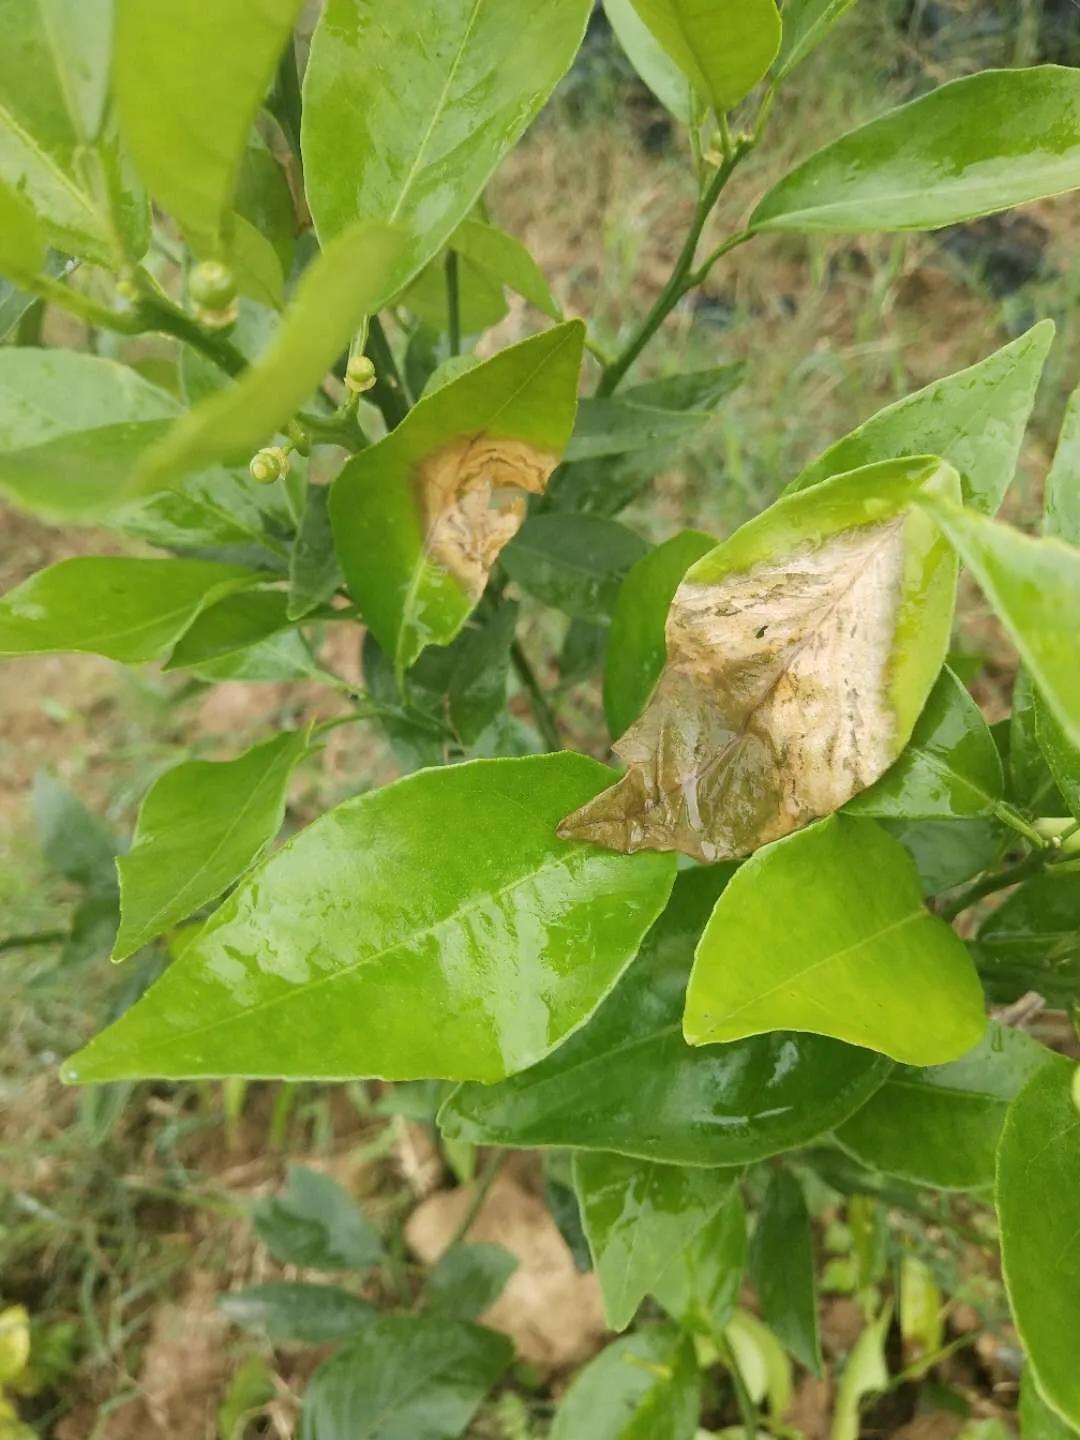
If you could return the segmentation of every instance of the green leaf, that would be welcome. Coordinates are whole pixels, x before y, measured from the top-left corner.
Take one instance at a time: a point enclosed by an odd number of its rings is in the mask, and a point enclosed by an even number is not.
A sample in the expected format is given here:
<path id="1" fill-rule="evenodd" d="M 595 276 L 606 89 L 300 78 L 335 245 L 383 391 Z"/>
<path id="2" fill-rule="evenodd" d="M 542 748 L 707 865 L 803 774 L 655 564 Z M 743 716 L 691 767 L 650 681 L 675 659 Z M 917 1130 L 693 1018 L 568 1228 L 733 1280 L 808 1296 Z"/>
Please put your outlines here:
<path id="1" fill-rule="evenodd" d="M 1020 886 L 982 922 L 974 946 L 974 956 L 991 1001 L 1009 1004 L 1028 991 L 1036 991 L 1054 1008 L 1066 1009 L 1080 1001 L 1080 875 L 1053 868 Z"/>
<path id="2" fill-rule="evenodd" d="M 458 1440 L 486 1394 L 510 1364 L 514 1351 L 507 1338 L 472 1324 L 442 1318 L 401 1315 L 380 1318 L 315 1372 L 304 1395 L 300 1440 Z"/>
<path id="3" fill-rule="evenodd" d="M 820 1377 L 822 1366 L 817 1314 L 811 1223 L 801 1183 L 789 1170 L 773 1170 L 758 1217 L 750 1253 L 750 1275 L 762 1307 L 762 1317 L 796 1360 Z"/>
<path id="4" fill-rule="evenodd" d="M 559 806 L 567 797 L 592 795 L 611 776 L 607 769 L 579 755 L 562 754 L 514 760 L 482 761 L 422 773 L 347 801 L 298 834 L 240 885 L 143 1001 L 87 1047 L 68 1067 L 67 1078 L 86 1082 L 137 1074 L 499 1079 L 544 1057 L 587 1019 L 620 976 L 669 894 L 674 869 L 668 857 L 648 856 L 630 865 L 584 845 L 564 846 L 553 836 Z"/>
<path id="5" fill-rule="evenodd" d="M 996 1148 L 1008 1105 L 1035 1071 L 1046 1061 L 1048 1051 L 1021 1031 L 991 1022 L 985 1037 L 966 1056 L 943 1066 L 897 1069 L 869 1101 L 834 1133 L 841 1145 L 867 1168 L 939 1190 L 977 1189 L 993 1184 Z"/>
<path id="6" fill-rule="evenodd" d="M 508 309 L 502 283 L 497 278 L 468 259 L 460 258 L 458 266 L 458 301 L 461 332 L 465 335 L 477 334 L 498 324 L 506 316 Z M 449 328 L 449 302 L 446 268 L 448 251 L 439 252 L 417 275 L 398 299 L 398 303 L 406 308 L 436 335 L 446 335 Z M 438 368 L 425 393 L 437 387 L 435 380 L 444 376 L 447 369 L 471 368 L 478 359 L 473 354 L 448 357 Z"/>
<path id="7" fill-rule="evenodd" d="M 234 195 L 251 130 L 301 6 L 301 0 L 262 0 L 254 6 L 244 0 L 220 0 L 195 10 L 183 0 L 157 0 L 150 6 L 139 0 L 116 0 L 115 84 L 122 131 L 141 173 L 157 200 L 176 218 L 197 254 L 228 254 Z"/>
<path id="8" fill-rule="evenodd" d="M 620 398 L 590 398 L 580 401 L 573 435 L 566 449 L 566 462 L 580 462 L 683 441 L 700 430 L 705 415 L 694 406 L 661 405 L 628 396 Z"/>
<path id="9" fill-rule="evenodd" d="M 737 871 L 720 898 L 698 946 L 687 995 L 684 1032 L 691 1045 L 728 1041 L 777 1029 L 793 1029 L 828 1035 L 878 1051 L 904 1063 L 932 1066 L 961 1056 L 981 1038 L 986 1026 L 981 988 L 969 955 L 951 929 L 924 908 L 916 871 L 900 845 L 871 821 L 834 816 L 758 852 Z M 798 946 L 791 945 L 791 912 L 777 897 L 798 897 Z"/>
<path id="10" fill-rule="evenodd" d="M 1076 1066 L 1055 1057 L 1030 1080 L 1009 1109 L 999 1145 L 996 1193 L 1003 1271 L 1013 1316 L 1038 1388 L 1052 1410 L 1075 1428 L 1080 1426 L 1080 1371 L 1076 1364 L 1076 1337 L 1080 1330 L 1080 1120 Z"/>
<path id="11" fill-rule="evenodd" d="M 903 754 L 878 782 L 858 795 L 844 807 L 847 814 L 884 818 L 931 819 L 961 819 L 993 814 L 1003 795 L 1004 780 L 998 748 L 979 708 L 952 671 L 946 668 L 934 687 Z"/>
<path id="12" fill-rule="evenodd" d="M 610 734 L 620 737 L 640 715 L 662 671 L 666 657 L 665 626 L 670 606 L 681 580 L 690 566 L 715 547 L 715 539 L 697 530 L 683 530 L 642 557 L 625 576 L 615 604 L 605 662 L 603 682 L 604 709 Z"/>
<path id="13" fill-rule="evenodd" d="M 879 412 L 813 462 L 789 485 L 787 493 L 802 490 L 842 472 L 898 456 L 932 453 L 949 462 L 960 474 L 965 501 L 984 513 L 995 514 L 1013 477 L 1020 448 L 1046 358 L 1055 333 L 1053 323 L 1047 319 L 975 365 L 937 381 Z"/>
<path id="14" fill-rule="evenodd" d="M 781 22 L 774 0 L 632 0 L 637 13 L 666 52 L 688 78 L 704 102 L 720 114 L 740 102 L 767 72 L 781 44 Z"/>
<path id="15" fill-rule="evenodd" d="M 361 224 L 341 233 L 306 270 L 278 330 L 259 360 L 236 381 L 196 405 L 148 455 L 138 480 L 144 491 L 164 488 L 177 477 L 225 457 L 244 463 L 289 420 L 319 384 L 364 318 L 387 300 L 403 242 L 399 234 L 386 226 Z"/>
<path id="16" fill-rule="evenodd" d="M 258 1198 L 252 1208 L 252 1221 L 255 1231 L 276 1259 L 286 1264 L 325 1271 L 364 1270 L 378 1264 L 382 1256 L 382 1246 L 377 1232 L 340 1185 L 328 1174 L 297 1165 L 290 1165 L 286 1187 L 276 1194 Z"/>
<path id="17" fill-rule="evenodd" d="M 1007 754 L 1010 797 L 1028 813 L 1035 815 L 1046 813 L 1045 805 L 1055 805 L 1053 778 L 1039 743 L 1036 728 L 1036 692 L 1027 670 L 1021 665 L 1017 672 L 1013 688 L 1011 713 L 1009 720 Z"/>
<path id="18" fill-rule="evenodd" d="M 284 591 L 255 590 L 244 593 L 229 595 L 204 609 L 178 642 L 164 669 L 171 670 L 201 667 L 207 662 L 235 655 L 292 626 L 287 614 L 288 597 Z"/>
<path id="19" fill-rule="evenodd" d="M 725 1203 L 739 1177 L 739 1171 L 683 1167 L 627 1158 L 616 1154 L 579 1152 L 574 1156 L 574 1182 L 584 1227 L 602 1293 L 606 1320 L 611 1329 L 621 1331 L 630 1325 L 643 1299 L 655 1288 L 681 1251 L 690 1245 Z"/>
<path id="20" fill-rule="evenodd" d="M 658 1440 L 695 1440 L 699 1415 L 699 1382 L 692 1340 L 669 1327 L 655 1327 L 641 1330 L 611 1344 L 574 1377 L 556 1413 L 549 1440 Z"/>
<path id="21" fill-rule="evenodd" d="M 1044 502 L 1045 510 L 1044 533 L 1058 538 L 1072 545 L 1080 545 L 1080 387 L 1070 396 L 1053 461 L 1046 479 Z"/>
<path id="22" fill-rule="evenodd" d="M 399 223 L 409 238 L 398 268 L 400 285 L 432 258 L 469 213 L 501 158 L 512 148 L 570 64 L 581 42 L 592 0 L 551 0 L 542 7 L 522 8 L 513 0 L 412 0 L 389 11 L 374 0 L 328 0 L 314 34 L 304 82 L 303 147 L 307 196 L 322 244 L 357 219 Z"/>
<path id="23" fill-rule="evenodd" d="M 974 577 L 1013 640 L 1038 689 L 1071 744 L 1080 746 L 1080 667 L 1076 663 L 1075 617 L 1080 611 L 1080 551 L 1054 538 L 1035 540 L 1011 528 L 965 511 L 940 497 L 925 496 L 921 499 Z"/>
<path id="24" fill-rule="evenodd" d="M 504 351 L 421 400 L 394 432 L 348 461 L 332 488 L 330 507 L 336 545 L 351 592 L 383 649 L 392 656 L 400 676 L 429 644 L 447 644 L 455 637 L 481 596 L 496 558 L 524 521 L 528 494 L 541 494 L 572 429 L 585 328 L 577 320 L 542 333 Z"/>
<path id="25" fill-rule="evenodd" d="M 629 853 L 645 848 L 674 849 L 706 862 L 740 857 L 840 807 L 889 769 L 909 738 L 947 652 L 957 566 L 931 521 L 912 503 L 924 488 L 958 490 L 957 474 L 934 459 L 892 461 L 842 475 L 780 500 L 690 567 L 677 591 L 666 624 L 667 664 L 643 714 L 613 748 L 630 767 L 614 787 L 562 823 L 558 833 Z"/>
<path id="26" fill-rule="evenodd" d="M 278 1281 L 228 1292 L 218 1298 L 218 1306 L 232 1323 L 245 1329 L 263 1333 L 273 1342 L 296 1342 L 320 1344 L 346 1339 L 374 1321 L 379 1313 L 369 1302 L 337 1286 Z"/>
<path id="27" fill-rule="evenodd" d="M 511 602 L 499 606 L 491 616 L 477 627 L 464 629 L 454 644 L 455 655 L 447 686 L 447 712 L 455 732 L 466 746 L 474 744 L 488 727 L 497 721 L 505 708 L 511 647 L 513 643 L 518 612 L 517 606 Z"/>
<path id="28" fill-rule="evenodd" d="M 1053 713 L 1036 692 L 1033 697 L 1033 706 L 1037 740 L 1054 781 L 1072 816 L 1080 821 L 1080 747 L 1069 738 Z"/>
<path id="29" fill-rule="evenodd" d="M 693 949 L 730 869 L 720 868 L 680 873 L 668 909 L 647 938 L 639 958 L 590 1023 L 541 1064 L 496 1086 L 463 1085 L 449 1097 L 438 1118 L 443 1132 L 457 1139 L 512 1146 L 567 1146 L 608 1151 L 675 1164 L 736 1167 L 809 1142 L 846 1118 L 883 1082 L 889 1067 L 879 1056 L 818 1037 L 788 1034 L 759 1037 L 731 1045 L 693 1049 L 682 1041 L 679 1022 Z"/>
<path id="30" fill-rule="evenodd" d="M 1061 1418 L 1042 1398 L 1030 1367 L 1024 1369 L 1021 1380 L 1019 1406 L 1019 1416 L 1022 1440 L 1073 1440 L 1079 1432 Z"/>
<path id="31" fill-rule="evenodd" d="M 767 1404 L 773 1418 L 778 1422 L 786 1414 L 793 1397 L 793 1367 L 782 1345 L 770 1329 L 755 1315 L 743 1309 L 738 1309 L 726 1327 L 723 1337 L 738 1366 L 749 1394 L 755 1405 Z"/>
<path id="32" fill-rule="evenodd" d="M 113 23 L 113 0 L 4 0 L 0 7 L 0 27 L 7 40 L 0 58 L 0 182 L 16 191 L 36 215 L 53 246 L 64 252 L 115 269 L 124 257 L 135 261 L 146 251 L 150 233 L 149 209 L 123 154 L 105 107 Z"/>
<path id="33" fill-rule="evenodd" d="M 292 770 L 307 751 L 308 737 L 304 731 L 286 732 L 229 762 L 186 762 L 163 774 L 148 791 L 141 806 L 131 850 L 119 859 L 122 922 L 112 956 L 120 961 L 218 897 L 254 864 L 278 832 L 284 817 L 286 789 Z"/>
<path id="34" fill-rule="evenodd" d="M 343 584 L 344 579 L 334 547 L 329 508 L 330 490 L 328 486 L 309 485 L 305 494 L 304 510 L 298 533 L 290 554 L 287 618 L 292 621 L 301 619 L 329 601 Z"/>
<path id="35" fill-rule="evenodd" d="M 114 858 L 119 848 L 116 840 L 102 820 L 88 809 L 81 800 L 46 771 L 39 771 L 34 777 L 32 789 L 32 811 L 40 850 L 48 867 L 65 878 L 91 891 L 115 892 Z"/>
<path id="36" fill-rule="evenodd" d="M 780 83 L 815 48 L 823 41 L 852 4 L 854 0 L 784 0 L 782 16 L 783 26 L 783 39 L 774 72 L 774 79 Z"/>
<path id="37" fill-rule="evenodd" d="M 250 1420 L 276 1395 L 276 1387 L 267 1360 L 260 1355 L 252 1355 L 242 1363 L 231 1379 L 223 1401 L 217 1412 L 217 1434 L 220 1440 L 243 1440 Z"/>
<path id="38" fill-rule="evenodd" d="M 604 0 L 604 10 L 615 37 L 640 78 L 662 104 L 685 126 L 692 124 L 694 103 L 693 88 L 687 77 L 671 58 L 638 14 L 631 0 Z"/>
<path id="39" fill-rule="evenodd" d="M 471 1244 L 457 1243 L 444 1253 L 428 1277 L 425 1290 L 427 1312 L 452 1319 L 471 1320 L 487 1311 L 499 1297 L 519 1263 L 513 1254 L 499 1245 L 481 1243 Z"/>
<path id="40" fill-rule="evenodd" d="M 665 1311 L 685 1329 L 714 1338 L 724 1330 L 737 1307 L 747 1255 L 746 1215 L 739 1189 L 733 1188 L 718 1213 L 699 1233 L 692 1244 L 683 1248 L 654 1286 L 653 1295 Z"/>
<path id="41" fill-rule="evenodd" d="M 461 257 L 514 291 L 556 322 L 562 319 L 561 308 L 553 297 L 546 278 L 535 261 L 521 242 L 501 229 L 475 219 L 468 219 L 458 227 L 451 239 L 450 245 Z"/>
<path id="42" fill-rule="evenodd" d="M 0 180 L 0 273 L 23 283 L 31 283 L 45 265 L 45 236 L 32 209 L 24 202 L 17 191 Z"/>
<path id="43" fill-rule="evenodd" d="M 885 1354 L 885 1346 L 892 1315 L 892 1305 L 886 1305 L 876 1319 L 869 1322 L 859 1335 L 848 1357 L 838 1388 L 830 1440 L 857 1440 L 861 1432 L 860 1406 L 868 1396 L 888 1388 L 889 1377 Z"/>
<path id="44" fill-rule="evenodd" d="M 952 81 L 847 134 L 812 155 L 768 191 L 751 216 L 751 229 L 847 233 L 935 229 L 1080 187 L 1080 74 L 1071 69 L 1050 65 L 1027 69 L 985 71 Z"/>
<path id="45" fill-rule="evenodd" d="M 174 644 L 202 611 L 218 599 L 261 578 L 258 573 L 240 567 L 190 559 L 147 559 L 123 557 L 78 557 L 59 562 L 34 575 L 0 599 L 0 655 L 86 651 L 131 664 L 154 659 Z"/>
<path id="46" fill-rule="evenodd" d="M 553 512 L 531 516 L 503 554 L 503 565 L 508 575 L 533 597 L 576 618 L 593 619 L 613 612 L 623 579 L 648 551 L 647 543 L 633 531 L 618 522 L 599 516 Z"/>

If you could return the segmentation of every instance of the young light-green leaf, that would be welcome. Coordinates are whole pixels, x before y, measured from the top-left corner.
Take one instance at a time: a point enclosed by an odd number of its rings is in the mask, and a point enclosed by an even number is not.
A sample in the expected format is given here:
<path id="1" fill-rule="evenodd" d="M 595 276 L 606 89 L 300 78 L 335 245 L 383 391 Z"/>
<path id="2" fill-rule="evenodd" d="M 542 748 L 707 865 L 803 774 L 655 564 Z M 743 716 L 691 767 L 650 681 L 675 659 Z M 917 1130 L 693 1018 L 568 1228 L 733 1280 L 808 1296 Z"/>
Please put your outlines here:
<path id="1" fill-rule="evenodd" d="M 88 651 L 130 664 L 153 660 L 173 645 L 205 608 L 221 598 L 264 578 L 258 572 L 239 567 L 192 559 L 147 559 L 123 557 L 79 557 L 61 561 L 34 575 L 0 599 L 0 655 Z"/>
<path id="2" fill-rule="evenodd" d="M 446 645 L 457 635 L 482 594 L 496 558 L 523 523 L 528 495 L 542 493 L 572 430 L 585 327 L 576 321 L 548 330 L 502 352 L 424 398 L 390 436 L 349 460 L 332 487 L 330 510 L 336 546 L 350 590 L 373 633 L 400 673 L 409 668 L 428 644 Z"/>
<path id="3" fill-rule="evenodd" d="M 483 272 L 513 290 L 555 321 L 562 320 L 561 309 L 552 294 L 547 279 L 524 245 L 515 237 L 493 225 L 471 218 L 463 222 L 454 233 L 450 243 L 452 249 Z"/>
<path id="4" fill-rule="evenodd" d="M 513 146 L 568 68 L 581 42 L 592 0 L 550 0 L 541 7 L 521 7 L 517 0 L 409 0 L 388 10 L 376 0 L 328 0 L 314 34 L 304 82 L 303 143 L 307 197 L 323 245 L 354 221 L 375 219 L 399 224 L 409 237 L 397 274 L 401 286 L 435 255 L 472 208 L 500 159 Z"/>
<path id="5" fill-rule="evenodd" d="M 1077 661 L 1075 617 L 1080 613 L 1080 551 L 1055 538 L 1033 539 L 1011 528 L 964 510 L 940 496 L 925 496 L 923 502 L 975 578 L 1013 640 L 1039 691 L 1071 744 L 1080 746 L 1080 666 Z"/>
<path id="6" fill-rule="evenodd" d="M 950 82 L 830 143 L 793 170 L 768 192 L 751 215 L 751 229 L 850 233 L 934 229 L 1080 187 L 1080 72 L 1048 64 L 1030 69 L 985 71 Z"/>
<path id="7" fill-rule="evenodd" d="M 780 48 L 781 22 L 774 0 L 633 0 L 634 8 L 651 33 L 692 84 L 704 103 L 720 114 L 738 104 L 766 73 Z"/>
<path id="8" fill-rule="evenodd" d="M 965 501 L 986 515 L 997 511 L 1011 481 L 1045 361 L 1055 332 L 1053 322 L 1046 320 L 973 366 L 943 378 L 884 409 L 825 451 L 791 483 L 785 493 L 806 489 L 834 475 L 897 456 L 933 453 L 950 463 L 960 475 Z"/>
<path id="9" fill-rule="evenodd" d="M 1044 533 L 1058 538 L 1072 545 L 1080 545 L 1080 387 L 1070 396 L 1052 464 L 1046 480 L 1044 503 Z"/>
<path id="10" fill-rule="evenodd" d="M 301 0 L 220 0 L 194 7 L 182 0 L 116 0 L 115 83 L 122 132 L 144 178 L 157 200 L 175 217 L 197 254 L 228 255 L 234 194 L 253 125 L 301 7 Z"/>
<path id="11" fill-rule="evenodd" d="M 871 821 L 834 816 L 758 852 L 735 874 L 718 903 L 699 943 L 687 995 L 684 1032 L 691 1045 L 721 1042 L 780 1029 L 804 1030 L 868 1047 L 906 1064 L 933 1065 L 960 1057 L 980 1039 L 986 1025 L 981 987 L 967 951 L 948 926 L 925 910 L 915 869 L 900 845 Z M 790 904 L 798 906 L 798 930 L 792 934 Z"/>
<path id="12" fill-rule="evenodd" d="M 68 1080 L 93 1081 L 136 1075 L 366 1076 L 496 1080 L 538 1061 L 584 1022 L 619 978 L 666 899 L 674 877 L 670 857 L 648 856 L 630 864 L 584 845 L 566 846 L 553 836 L 559 806 L 567 796 L 594 794 L 611 773 L 591 759 L 565 753 L 517 760 L 479 761 L 419 774 L 343 803 L 296 836 L 241 884 L 144 999 L 68 1064 Z"/>
<path id="13" fill-rule="evenodd" d="M 1080 1369 L 1077 1365 L 1076 1339 L 1080 1329 L 1080 1106 L 1076 1066 L 1055 1057 L 1030 1080 L 1009 1109 L 999 1144 L 996 1199 L 1000 1230 L 1003 1271 L 1013 1316 L 1039 1390 L 1052 1409 L 1072 1426 L 1080 1428 Z"/>
<path id="14" fill-rule="evenodd" d="M 604 11 L 619 44 L 641 79 L 666 108 L 683 124 L 689 126 L 692 120 L 694 104 L 693 86 L 684 71 L 674 62 L 635 9 L 633 0 L 604 0 Z"/>
<path id="15" fill-rule="evenodd" d="M 601 1288 L 607 1322 L 611 1330 L 622 1331 L 631 1323 L 642 1301 L 661 1280 L 667 1269 L 723 1206 L 739 1177 L 739 1171 L 685 1167 L 630 1159 L 615 1154 L 580 1152 L 574 1157 L 574 1183 L 586 1235 Z"/>
<path id="16" fill-rule="evenodd" d="M 279 829 L 283 819 L 288 779 L 307 748 L 307 735 L 298 731 L 282 734 L 229 762 L 186 762 L 170 770 L 156 781 L 142 801 L 131 850 L 118 860 L 122 919 L 112 958 L 121 960 L 216 898 L 257 860 Z"/>
<path id="17" fill-rule="evenodd" d="M 574 1377 L 556 1413 L 549 1440 L 649 1440 L 695 1440 L 699 1418 L 699 1383 L 693 1341 L 673 1327 L 652 1327 L 613 1342 Z"/>

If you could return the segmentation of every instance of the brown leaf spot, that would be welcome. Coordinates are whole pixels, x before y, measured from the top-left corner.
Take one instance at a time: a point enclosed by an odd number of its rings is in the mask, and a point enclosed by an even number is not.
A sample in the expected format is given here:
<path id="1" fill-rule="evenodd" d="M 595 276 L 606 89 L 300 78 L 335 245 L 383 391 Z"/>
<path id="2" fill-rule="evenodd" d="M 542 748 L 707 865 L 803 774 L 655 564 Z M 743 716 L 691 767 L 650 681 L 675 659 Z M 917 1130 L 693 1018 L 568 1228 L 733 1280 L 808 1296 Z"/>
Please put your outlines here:
<path id="1" fill-rule="evenodd" d="M 685 580 L 677 591 L 666 628 L 668 662 L 644 713 L 613 748 L 630 767 L 620 781 L 563 821 L 558 834 L 631 853 L 641 849 L 678 850 L 706 863 L 738 857 L 830 813 L 880 776 L 895 758 L 894 723 L 885 688 L 904 559 L 903 517 L 842 532 L 709 584 Z"/>
<path id="2" fill-rule="evenodd" d="M 505 545 L 515 536 L 525 519 L 528 494 L 542 494 L 559 457 L 528 443 L 481 434 L 459 438 L 421 461 L 416 470 L 416 493 L 425 534 L 425 550 L 430 560 L 451 574 L 473 602 L 480 599 L 493 566 Z"/>

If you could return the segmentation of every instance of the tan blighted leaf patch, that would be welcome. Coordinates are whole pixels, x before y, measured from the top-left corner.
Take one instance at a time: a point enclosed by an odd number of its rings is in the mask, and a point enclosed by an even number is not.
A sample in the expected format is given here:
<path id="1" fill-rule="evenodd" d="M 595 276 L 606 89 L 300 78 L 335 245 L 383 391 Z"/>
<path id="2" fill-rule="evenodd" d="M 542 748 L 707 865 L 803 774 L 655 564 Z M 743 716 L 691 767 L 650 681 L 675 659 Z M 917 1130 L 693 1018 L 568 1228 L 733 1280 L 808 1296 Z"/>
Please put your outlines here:
<path id="1" fill-rule="evenodd" d="M 517 533 L 526 518 L 528 494 L 542 494 L 559 458 L 553 453 L 521 441 L 494 438 L 485 434 L 461 437 L 427 457 L 416 469 L 416 490 L 425 536 L 425 557 L 453 576 L 473 602 L 480 599 L 491 571 L 501 551 Z"/>
<path id="2" fill-rule="evenodd" d="M 666 628 L 668 662 L 644 713 L 613 748 L 630 767 L 620 781 L 563 821 L 558 834 L 626 852 L 648 849 L 677 850 L 707 862 L 739 857 L 833 811 L 879 777 L 896 757 L 895 723 L 887 694 L 888 671 L 903 576 L 905 519 L 898 518 L 845 531 L 709 583 L 685 580 L 676 593 Z"/>

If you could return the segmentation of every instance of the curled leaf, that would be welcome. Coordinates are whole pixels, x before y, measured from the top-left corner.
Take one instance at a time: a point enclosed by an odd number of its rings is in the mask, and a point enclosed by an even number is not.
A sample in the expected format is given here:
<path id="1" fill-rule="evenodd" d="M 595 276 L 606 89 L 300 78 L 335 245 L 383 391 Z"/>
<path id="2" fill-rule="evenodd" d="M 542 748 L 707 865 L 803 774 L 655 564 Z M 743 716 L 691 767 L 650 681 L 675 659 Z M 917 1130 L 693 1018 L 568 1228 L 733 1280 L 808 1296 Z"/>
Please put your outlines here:
<path id="1" fill-rule="evenodd" d="M 742 856 L 839 808 L 884 773 L 904 748 L 944 658 L 955 592 L 956 564 L 910 501 L 925 486 L 955 491 L 959 481 L 950 466 L 926 457 L 868 466 L 784 499 L 691 567 L 675 595 L 666 626 L 667 662 L 645 712 L 613 748 L 630 767 L 619 782 L 563 821 L 559 834 L 630 853 L 643 849 L 677 850 L 707 862 Z"/>

